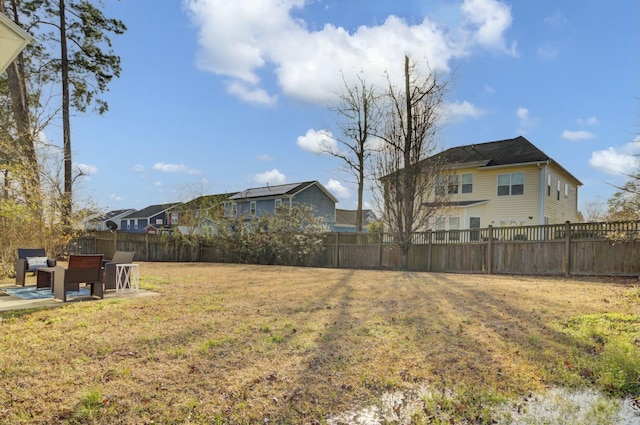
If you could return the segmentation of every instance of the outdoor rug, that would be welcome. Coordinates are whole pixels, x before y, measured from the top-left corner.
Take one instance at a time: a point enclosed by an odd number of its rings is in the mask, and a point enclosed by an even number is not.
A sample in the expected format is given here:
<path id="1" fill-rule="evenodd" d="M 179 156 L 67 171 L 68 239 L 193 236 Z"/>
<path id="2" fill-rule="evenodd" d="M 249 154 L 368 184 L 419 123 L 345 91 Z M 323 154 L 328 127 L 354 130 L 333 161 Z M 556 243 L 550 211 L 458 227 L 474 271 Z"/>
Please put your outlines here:
<path id="1" fill-rule="evenodd" d="M 52 299 L 54 298 L 50 288 L 22 287 L 20 288 L 7 288 L 0 290 L 5 293 L 25 300 Z M 89 296 L 91 291 L 87 288 L 80 288 L 80 291 L 67 291 L 67 297 Z"/>

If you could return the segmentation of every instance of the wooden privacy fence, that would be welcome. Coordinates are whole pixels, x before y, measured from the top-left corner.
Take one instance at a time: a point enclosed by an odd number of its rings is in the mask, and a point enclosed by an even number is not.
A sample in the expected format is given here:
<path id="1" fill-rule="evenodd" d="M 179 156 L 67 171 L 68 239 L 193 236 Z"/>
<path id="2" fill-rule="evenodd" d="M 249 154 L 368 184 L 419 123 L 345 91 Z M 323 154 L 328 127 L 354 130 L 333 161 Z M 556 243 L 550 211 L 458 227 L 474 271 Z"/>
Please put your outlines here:
<path id="1" fill-rule="evenodd" d="M 570 223 L 550 225 L 472 229 L 468 230 L 431 231 L 414 234 L 409 254 L 409 269 L 413 271 L 500 274 L 557 275 L 596 275 L 627 276 L 640 275 L 640 221 L 604 223 Z M 232 262 L 237 256 L 204 239 L 195 247 L 182 241 L 157 235 L 120 232 L 97 232 L 74 240 L 69 247 L 69 253 L 103 253 L 109 259 L 115 250 L 134 251 L 138 261 L 181 261 Z M 321 249 L 312 260 L 311 265 L 319 267 L 385 269 L 401 269 L 402 256 L 391 234 L 343 233 L 327 233 Z"/>

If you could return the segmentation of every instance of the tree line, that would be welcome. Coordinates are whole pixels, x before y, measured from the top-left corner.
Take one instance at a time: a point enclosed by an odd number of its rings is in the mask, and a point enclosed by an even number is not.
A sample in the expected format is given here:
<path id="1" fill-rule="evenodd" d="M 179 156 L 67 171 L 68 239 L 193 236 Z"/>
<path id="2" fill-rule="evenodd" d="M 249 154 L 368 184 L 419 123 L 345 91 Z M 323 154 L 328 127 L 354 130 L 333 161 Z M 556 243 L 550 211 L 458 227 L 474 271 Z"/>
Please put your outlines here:
<path id="1" fill-rule="evenodd" d="M 64 246 L 72 234 L 73 225 L 79 214 L 75 207 L 81 201 L 73 197 L 74 185 L 83 172 L 73 165 L 71 119 L 72 113 L 96 112 L 103 115 L 108 109 L 108 104 L 100 97 L 108 88 L 110 81 L 120 75 L 120 58 L 113 51 L 110 36 L 123 34 L 126 29 L 124 23 L 119 20 L 106 17 L 100 7 L 87 0 L 0 0 L 0 11 L 32 35 L 33 40 L 0 77 L 0 265 L 0 274 L 5 274 L 11 266 L 17 247 L 46 247 L 54 255 L 57 248 Z M 46 135 L 54 128 L 62 128 L 62 144 L 50 141 Z"/>

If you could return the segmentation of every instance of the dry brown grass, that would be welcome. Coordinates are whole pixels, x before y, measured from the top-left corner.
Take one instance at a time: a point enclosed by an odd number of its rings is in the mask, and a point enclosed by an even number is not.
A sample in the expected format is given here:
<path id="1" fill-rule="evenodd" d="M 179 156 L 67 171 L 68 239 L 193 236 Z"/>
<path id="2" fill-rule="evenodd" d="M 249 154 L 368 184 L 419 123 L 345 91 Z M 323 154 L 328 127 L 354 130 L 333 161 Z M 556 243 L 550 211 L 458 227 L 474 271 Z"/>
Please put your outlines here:
<path id="1" fill-rule="evenodd" d="M 525 395 L 551 385 L 584 385 L 589 379 L 571 363 L 577 351 L 590 349 L 560 328 L 557 323 L 578 316 L 599 313 L 637 314 L 639 293 L 634 281 L 441 274 L 382 271 L 364 271 L 241 265 L 140 263 L 141 287 L 161 292 L 163 296 L 75 303 L 48 310 L 0 313 L 0 423 L 120 423 L 124 424 L 217 423 L 294 423 L 321 423 L 328 416 L 378 402 L 383 392 L 426 384 L 436 389 L 465 388 L 504 398 Z"/>

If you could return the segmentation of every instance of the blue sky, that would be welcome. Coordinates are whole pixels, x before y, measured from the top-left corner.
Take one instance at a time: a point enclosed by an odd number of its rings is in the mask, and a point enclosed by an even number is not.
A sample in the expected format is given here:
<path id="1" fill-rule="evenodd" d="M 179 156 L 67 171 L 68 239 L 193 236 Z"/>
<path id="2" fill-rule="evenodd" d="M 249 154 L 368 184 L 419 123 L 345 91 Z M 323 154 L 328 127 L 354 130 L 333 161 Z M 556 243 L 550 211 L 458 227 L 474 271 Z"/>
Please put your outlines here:
<path id="1" fill-rule="evenodd" d="M 111 109 L 104 115 L 79 115 L 72 118 L 72 140 L 75 164 L 90 174 L 81 180 L 75 194 L 106 209 L 141 208 L 153 204 L 188 200 L 200 195 L 237 191 L 249 187 L 318 180 L 339 198 L 338 208 L 355 209 L 356 191 L 348 176 L 339 171 L 341 164 L 330 157 L 316 153 L 324 129 L 335 132 L 335 116 L 326 109 L 332 95 L 343 87 L 342 80 L 363 71 L 366 81 L 385 87 L 385 70 L 393 79 L 401 74 L 405 53 L 423 65 L 427 63 L 449 81 L 446 108 L 447 121 L 439 135 L 442 148 L 524 136 L 581 180 L 580 203 L 606 200 L 625 179 L 619 174 L 636 170 L 640 141 L 640 13 L 638 0 L 524 1 L 467 0 L 463 1 L 305 0 L 192 0 L 178 1 L 137 0 L 107 2 L 105 15 L 123 20 L 129 31 L 113 39 L 115 52 L 122 57 L 122 73 L 104 96 Z M 47 134 L 53 143 L 61 144 L 56 134 Z"/>

